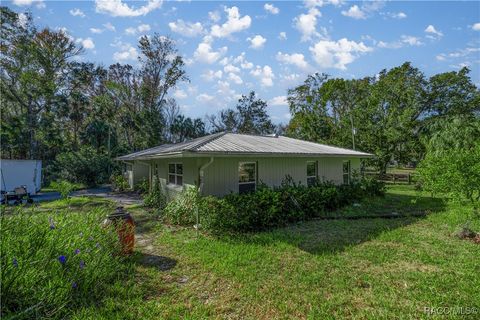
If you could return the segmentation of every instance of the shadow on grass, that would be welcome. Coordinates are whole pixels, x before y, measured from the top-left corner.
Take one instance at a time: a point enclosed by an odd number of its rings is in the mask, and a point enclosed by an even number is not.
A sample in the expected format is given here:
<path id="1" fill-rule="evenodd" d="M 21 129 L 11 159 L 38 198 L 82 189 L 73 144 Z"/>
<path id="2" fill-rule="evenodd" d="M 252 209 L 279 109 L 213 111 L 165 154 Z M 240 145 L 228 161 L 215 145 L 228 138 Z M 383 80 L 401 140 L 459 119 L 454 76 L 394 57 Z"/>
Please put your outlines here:
<path id="1" fill-rule="evenodd" d="M 172 269 L 176 266 L 177 262 L 177 260 L 168 257 L 151 254 L 146 253 L 142 253 L 138 258 L 138 264 L 145 267 L 152 268 L 156 269 L 160 271 L 167 271 Z"/>
<path id="2" fill-rule="evenodd" d="M 247 244 L 268 246 L 283 243 L 296 246 L 303 251 L 319 255 L 340 252 L 351 246 L 360 244 L 375 238 L 384 232 L 407 226 L 425 218 L 413 216 L 420 213 L 433 214 L 444 211 L 446 203 L 441 199 L 418 195 L 394 194 L 389 193 L 383 198 L 367 199 L 358 206 L 349 206 L 333 213 L 336 217 L 359 217 L 363 215 L 373 216 L 377 215 L 394 214 L 400 215 L 400 217 L 393 219 L 375 218 L 350 220 L 346 219 L 325 220 L 317 219 L 297 223 L 270 231 L 222 237 L 221 240 L 234 243 L 239 242 Z M 332 213 L 328 213 L 329 217 Z"/>

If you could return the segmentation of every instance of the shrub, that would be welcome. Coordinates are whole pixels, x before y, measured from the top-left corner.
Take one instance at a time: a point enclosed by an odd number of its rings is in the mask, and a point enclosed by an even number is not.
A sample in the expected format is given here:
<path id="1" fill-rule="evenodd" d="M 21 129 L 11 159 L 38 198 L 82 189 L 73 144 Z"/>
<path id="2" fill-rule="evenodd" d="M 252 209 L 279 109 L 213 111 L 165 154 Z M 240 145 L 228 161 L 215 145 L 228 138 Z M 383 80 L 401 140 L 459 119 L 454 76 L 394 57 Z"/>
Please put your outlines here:
<path id="1" fill-rule="evenodd" d="M 134 189 L 135 190 L 139 192 L 141 194 L 147 194 L 149 191 L 149 183 L 147 179 L 143 178 L 139 183 L 135 184 Z"/>
<path id="2" fill-rule="evenodd" d="M 385 194 L 385 183 L 381 181 L 372 178 L 364 177 L 360 182 L 361 187 L 363 191 L 366 196 L 384 196 Z"/>
<path id="3" fill-rule="evenodd" d="M 131 188 L 126 178 L 121 174 L 115 174 L 117 175 L 113 175 L 110 177 L 110 181 L 112 185 L 112 188 L 114 191 L 121 192 L 125 191 Z"/>
<path id="4" fill-rule="evenodd" d="M 67 152 L 57 155 L 55 163 L 55 169 L 58 174 L 58 178 L 78 183 L 83 183 L 89 186 L 93 186 L 99 184 L 107 182 L 109 177 L 109 172 L 117 166 L 107 154 L 99 152 L 95 149 L 84 145 L 79 151 L 71 152 Z"/>
<path id="5" fill-rule="evenodd" d="M 168 222 L 173 224 L 184 225 L 192 225 L 196 223 L 196 214 L 200 207 L 201 198 L 197 188 L 189 187 L 191 188 L 187 188 L 171 201 L 166 206 L 163 211 L 163 218 Z"/>
<path id="6" fill-rule="evenodd" d="M 72 309 L 99 303 L 108 288 L 124 278 L 131 265 L 130 261 L 119 255 L 119 251 L 117 234 L 110 228 L 101 228 L 101 222 L 106 213 L 102 210 L 95 210 L 87 213 L 77 214 L 64 211 L 53 213 L 18 211 L 13 214 L 1 216 L 0 249 L 2 316 L 15 315 L 19 318 L 67 318 Z"/>
<path id="7" fill-rule="evenodd" d="M 162 191 L 159 179 L 157 178 L 153 185 L 152 189 L 144 196 L 144 204 L 145 206 L 153 208 L 157 210 L 157 213 L 161 211 L 165 208 L 166 204 L 166 197 L 164 193 Z"/>
<path id="8" fill-rule="evenodd" d="M 60 180 L 62 181 L 55 181 L 50 184 L 51 188 L 52 188 L 60 192 L 62 199 L 67 199 L 71 192 L 75 190 L 76 189 L 76 185 L 69 182 L 65 180 Z"/>

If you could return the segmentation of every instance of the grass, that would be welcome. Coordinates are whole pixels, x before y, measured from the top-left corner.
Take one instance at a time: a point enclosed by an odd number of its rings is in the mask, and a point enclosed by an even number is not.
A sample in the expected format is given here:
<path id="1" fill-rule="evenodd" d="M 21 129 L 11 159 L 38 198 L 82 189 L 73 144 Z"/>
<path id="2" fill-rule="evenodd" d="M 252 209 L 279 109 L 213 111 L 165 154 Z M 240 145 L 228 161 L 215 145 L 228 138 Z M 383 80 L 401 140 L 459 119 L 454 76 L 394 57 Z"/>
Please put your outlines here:
<path id="1" fill-rule="evenodd" d="M 453 233 L 469 218 L 470 207 L 450 204 L 442 200 L 413 190 L 410 185 L 389 186 L 386 198 L 370 200 L 337 212 L 352 215 L 396 212 L 407 216 L 395 219 L 317 220 L 299 223 L 271 231 L 247 235 L 215 238 L 191 229 L 164 225 L 138 205 L 129 208 L 137 222 L 137 249 L 135 254 L 136 268 L 132 281 L 112 284 L 97 304 L 81 306 L 73 311 L 71 319 L 202 319 L 206 318 L 257 319 L 392 319 L 425 319 L 436 318 L 423 312 L 425 307 L 476 307 L 478 313 L 469 318 L 477 318 L 480 314 L 480 245 L 456 238 Z M 423 218 L 408 216 L 413 213 L 425 211 L 430 214 Z M 473 221 L 471 227 L 480 232 L 480 221 Z M 450 315 L 451 319 L 466 317 Z"/>

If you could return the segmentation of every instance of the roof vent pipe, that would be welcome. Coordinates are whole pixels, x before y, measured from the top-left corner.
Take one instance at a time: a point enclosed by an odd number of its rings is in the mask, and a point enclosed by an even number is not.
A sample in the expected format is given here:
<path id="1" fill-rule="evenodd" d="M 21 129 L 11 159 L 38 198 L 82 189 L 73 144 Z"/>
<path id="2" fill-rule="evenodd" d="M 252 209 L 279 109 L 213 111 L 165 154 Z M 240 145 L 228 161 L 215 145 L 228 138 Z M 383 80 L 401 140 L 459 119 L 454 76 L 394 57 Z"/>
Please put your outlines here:
<path id="1" fill-rule="evenodd" d="M 272 133 L 274 134 L 270 134 L 264 135 L 267 137 L 271 137 L 278 138 L 278 134 L 276 133 Z"/>

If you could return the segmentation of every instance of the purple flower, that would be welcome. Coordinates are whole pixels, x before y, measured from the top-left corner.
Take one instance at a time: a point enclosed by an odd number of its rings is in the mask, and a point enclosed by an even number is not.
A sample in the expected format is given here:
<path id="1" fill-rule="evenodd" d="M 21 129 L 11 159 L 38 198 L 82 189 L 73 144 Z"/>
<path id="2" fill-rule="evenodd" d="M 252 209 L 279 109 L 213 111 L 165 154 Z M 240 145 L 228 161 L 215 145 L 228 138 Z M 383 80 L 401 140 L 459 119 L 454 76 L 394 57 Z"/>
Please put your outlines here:
<path id="1" fill-rule="evenodd" d="M 52 217 L 49 217 L 50 228 L 51 230 L 55 229 L 55 225 Z"/>
<path id="2" fill-rule="evenodd" d="M 85 263 L 82 259 L 79 264 L 80 268 L 80 269 L 84 269 L 85 267 Z"/>
<path id="3" fill-rule="evenodd" d="M 80 249 L 77 248 L 74 252 L 77 256 L 80 252 Z"/>
<path id="4" fill-rule="evenodd" d="M 78 287 L 77 283 L 76 282 L 72 282 L 72 288 L 75 289 Z"/>
<path id="5" fill-rule="evenodd" d="M 66 256 L 62 255 L 59 257 L 58 258 L 59 262 L 64 265 L 65 264 L 67 259 Z"/>
<path id="6" fill-rule="evenodd" d="M 16 258 L 15 259 L 14 257 L 12 262 L 14 267 L 18 267 L 18 262 Z"/>
<path id="7" fill-rule="evenodd" d="M 88 239 L 91 241 L 93 241 L 94 240 L 92 236 L 91 235 Z"/>

